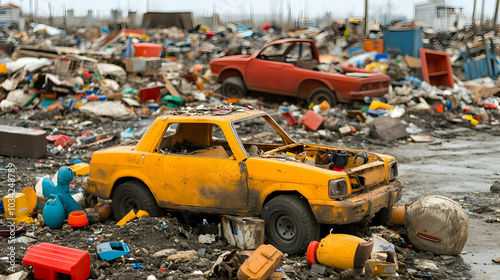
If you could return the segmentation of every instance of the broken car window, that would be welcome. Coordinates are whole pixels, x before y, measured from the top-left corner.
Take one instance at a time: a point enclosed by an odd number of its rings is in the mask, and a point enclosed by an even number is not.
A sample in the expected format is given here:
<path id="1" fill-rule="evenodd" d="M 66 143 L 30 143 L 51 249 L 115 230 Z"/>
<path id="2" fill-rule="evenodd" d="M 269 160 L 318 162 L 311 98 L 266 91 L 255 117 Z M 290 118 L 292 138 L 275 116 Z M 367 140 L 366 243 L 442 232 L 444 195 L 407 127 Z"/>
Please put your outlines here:
<path id="1" fill-rule="evenodd" d="M 285 145 L 284 141 L 280 134 L 268 122 L 263 116 L 260 116 L 252 118 L 235 121 L 233 125 L 237 137 L 239 137 L 245 149 L 250 156 L 254 156 L 266 151 Z"/>
<path id="2" fill-rule="evenodd" d="M 289 47 L 293 44 L 291 43 L 286 43 L 282 44 L 276 44 L 269 46 L 262 51 L 259 56 L 260 59 L 267 60 L 282 62 L 284 62 L 285 58 L 284 56 Z"/>
<path id="3" fill-rule="evenodd" d="M 159 152 L 164 154 L 206 157 L 221 158 L 230 158 L 232 153 L 227 141 L 221 128 L 217 124 L 201 123 L 172 123 L 166 131 L 159 147 Z"/>

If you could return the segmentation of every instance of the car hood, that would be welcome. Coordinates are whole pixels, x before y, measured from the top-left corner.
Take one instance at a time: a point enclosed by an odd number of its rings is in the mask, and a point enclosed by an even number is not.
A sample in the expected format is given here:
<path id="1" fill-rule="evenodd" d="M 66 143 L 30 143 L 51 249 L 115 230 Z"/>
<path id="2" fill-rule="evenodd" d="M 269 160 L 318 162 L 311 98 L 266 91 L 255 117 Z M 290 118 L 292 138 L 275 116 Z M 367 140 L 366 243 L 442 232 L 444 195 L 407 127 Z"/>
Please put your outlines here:
<path id="1" fill-rule="evenodd" d="M 261 158 L 273 159 L 302 168 L 306 173 L 318 175 L 327 177 L 346 176 L 350 177 L 352 182 L 359 184 L 358 188 L 364 188 L 374 186 L 386 180 L 387 178 L 387 170 L 386 166 L 388 162 L 396 160 L 390 156 L 349 149 L 321 145 L 301 144 L 295 143 L 283 147 L 265 152 L 260 155 Z M 289 178 L 296 178 L 297 176 L 292 171 Z M 336 165 L 344 163 L 344 168 Z"/>
<path id="2" fill-rule="evenodd" d="M 209 64 L 213 64 L 219 62 L 225 62 L 223 63 L 230 61 L 241 61 L 248 60 L 252 57 L 249 55 L 235 55 L 231 56 L 227 56 L 219 58 L 212 59 Z"/>

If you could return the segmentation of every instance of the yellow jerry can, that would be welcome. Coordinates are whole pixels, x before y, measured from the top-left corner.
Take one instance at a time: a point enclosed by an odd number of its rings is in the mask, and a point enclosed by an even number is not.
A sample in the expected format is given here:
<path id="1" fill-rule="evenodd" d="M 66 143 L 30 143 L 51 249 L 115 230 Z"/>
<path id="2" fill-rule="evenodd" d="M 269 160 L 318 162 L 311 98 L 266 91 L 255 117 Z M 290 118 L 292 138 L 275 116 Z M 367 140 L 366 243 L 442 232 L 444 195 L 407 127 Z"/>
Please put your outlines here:
<path id="1" fill-rule="evenodd" d="M 333 266 L 334 267 L 343 270 L 348 268 L 353 269 L 363 268 L 365 262 L 370 256 L 373 246 L 373 239 L 366 240 L 353 235 L 343 234 L 330 234 L 320 241 L 322 242 L 313 241 L 309 244 L 307 252 L 307 262 L 310 266 L 314 263 L 319 263 L 329 267 Z"/>
<path id="2" fill-rule="evenodd" d="M 28 210 L 28 204 L 26 196 L 24 193 L 16 193 L 14 194 L 10 194 L 3 197 L 3 201 L 5 213 L 5 217 L 7 221 L 11 221 L 17 225 L 22 222 L 27 223 L 32 223 L 33 221 Z"/>

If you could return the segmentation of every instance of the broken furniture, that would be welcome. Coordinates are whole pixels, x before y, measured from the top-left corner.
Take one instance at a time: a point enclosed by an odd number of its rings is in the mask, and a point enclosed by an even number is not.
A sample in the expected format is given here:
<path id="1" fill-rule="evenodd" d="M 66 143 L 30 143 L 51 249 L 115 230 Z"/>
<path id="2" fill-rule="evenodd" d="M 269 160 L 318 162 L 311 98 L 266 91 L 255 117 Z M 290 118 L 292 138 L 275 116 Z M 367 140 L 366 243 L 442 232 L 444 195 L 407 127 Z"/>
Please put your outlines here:
<path id="1" fill-rule="evenodd" d="M 71 280 L 84 280 L 88 278 L 90 274 L 90 254 L 86 251 L 80 250 L 52 244 L 46 243 L 43 243 L 29 247 L 27 253 L 23 259 L 23 264 L 33 266 L 33 270 L 35 279 L 49 280 L 66 279 L 71 278 Z"/>
<path id="2" fill-rule="evenodd" d="M 450 88 L 454 87 L 453 73 L 448 53 L 435 51 L 421 48 L 420 51 L 420 57 L 421 61 L 422 73 L 424 79 L 428 84 L 433 85 L 438 87 L 442 86 L 446 86 Z"/>

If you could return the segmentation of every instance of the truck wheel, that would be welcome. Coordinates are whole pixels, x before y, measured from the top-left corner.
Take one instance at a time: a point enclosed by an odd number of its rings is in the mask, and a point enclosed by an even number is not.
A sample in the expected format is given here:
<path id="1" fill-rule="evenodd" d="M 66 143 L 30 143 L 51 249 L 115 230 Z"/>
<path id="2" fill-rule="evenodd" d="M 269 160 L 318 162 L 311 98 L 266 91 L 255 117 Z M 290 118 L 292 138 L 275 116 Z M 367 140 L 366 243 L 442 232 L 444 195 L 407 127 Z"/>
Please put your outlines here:
<path id="1" fill-rule="evenodd" d="M 264 207 L 261 214 L 262 218 L 265 222 L 266 242 L 274 246 L 284 253 L 293 254 L 300 254 L 305 252 L 310 242 L 319 238 L 319 233 L 320 227 L 316 220 L 307 203 L 296 196 L 278 196 L 269 201 Z"/>
<path id="2" fill-rule="evenodd" d="M 243 81 L 240 77 L 230 77 L 226 79 L 225 79 L 222 84 L 222 94 L 227 97 L 230 98 L 242 98 L 247 95 L 246 94 L 246 89 L 245 85 Z"/>
<path id="3" fill-rule="evenodd" d="M 136 213 L 139 210 L 144 210 L 148 212 L 152 216 L 160 216 L 162 213 L 161 209 L 158 205 L 154 197 L 146 186 L 142 182 L 136 181 L 128 181 L 118 186 L 113 196 L 112 200 L 114 217 L 119 220 L 129 212 L 133 209 Z"/>
<path id="4" fill-rule="evenodd" d="M 329 103 L 332 108 L 336 106 L 337 104 L 337 100 L 335 94 L 327 88 L 321 87 L 323 88 L 317 88 L 313 90 L 309 98 L 309 103 L 319 104 L 325 100 Z"/>

